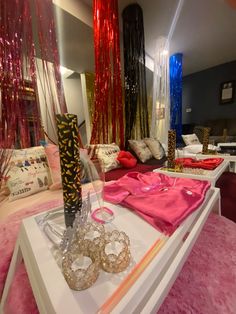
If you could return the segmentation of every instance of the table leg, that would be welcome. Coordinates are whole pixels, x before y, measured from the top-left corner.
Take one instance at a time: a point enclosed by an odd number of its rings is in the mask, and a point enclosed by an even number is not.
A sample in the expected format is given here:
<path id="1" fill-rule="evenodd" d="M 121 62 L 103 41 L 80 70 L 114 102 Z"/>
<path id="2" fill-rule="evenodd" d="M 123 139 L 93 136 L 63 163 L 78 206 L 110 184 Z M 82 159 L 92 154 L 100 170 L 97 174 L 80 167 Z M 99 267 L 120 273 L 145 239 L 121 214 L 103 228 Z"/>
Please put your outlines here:
<path id="1" fill-rule="evenodd" d="M 18 265 L 22 262 L 23 258 L 22 253 L 19 242 L 19 239 L 18 239 L 15 246 L 14 251 L 10 265 L 5 283 L 0 305 L 0 312 L 1 314 L 4 313 L 4 306 L 7 299 L 8 293 L 12 282 Z"/>
<path id="2" fill-rule="evenodd" d="M 218 215 L 221 216 L 221 195 L 219 192 L 218 206 Z"/>
<path id="3" fill-rule="evenodd" d="M 235 161 L 231 161 L 233 162 L 230 162 L 230 171 L 236 173 L 236 162 Z"/>

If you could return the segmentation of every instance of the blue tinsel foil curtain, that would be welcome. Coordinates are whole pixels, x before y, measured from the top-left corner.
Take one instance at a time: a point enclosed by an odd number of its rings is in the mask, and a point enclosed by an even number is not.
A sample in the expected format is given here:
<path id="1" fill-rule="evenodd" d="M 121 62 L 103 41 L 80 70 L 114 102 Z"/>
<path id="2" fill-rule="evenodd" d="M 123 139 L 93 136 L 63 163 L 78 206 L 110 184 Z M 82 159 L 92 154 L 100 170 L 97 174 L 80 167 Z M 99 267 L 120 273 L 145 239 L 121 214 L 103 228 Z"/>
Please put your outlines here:
<path id="1" fill-rule="evenodd" d="M 126 125 L 125 136 L 126 145 L 134 132 L 139 138 L 149 137 L 149 124 L 148 117 L 147 94 L 146 86 L 145 53 L 144 45 L 145 41 L 144 36 L 143 15 L 142 8 L 137 4 L 131 4 L 124 9 L 122 14 L 123 20 L 123 32 L 124 54 L 124 65 L 125 87 L 125 127 Z"/>
<path id="2" fill-rule="evenodd" d="M 177 141 L 178 143 L 181 139 L 182 131 L 182 64 L 183 54 L 181 53 L 176 53 L 170 57 L 170 64 L 169 68 L 170 78 L 170 128 L 176 130 L 176 135 Z"/>

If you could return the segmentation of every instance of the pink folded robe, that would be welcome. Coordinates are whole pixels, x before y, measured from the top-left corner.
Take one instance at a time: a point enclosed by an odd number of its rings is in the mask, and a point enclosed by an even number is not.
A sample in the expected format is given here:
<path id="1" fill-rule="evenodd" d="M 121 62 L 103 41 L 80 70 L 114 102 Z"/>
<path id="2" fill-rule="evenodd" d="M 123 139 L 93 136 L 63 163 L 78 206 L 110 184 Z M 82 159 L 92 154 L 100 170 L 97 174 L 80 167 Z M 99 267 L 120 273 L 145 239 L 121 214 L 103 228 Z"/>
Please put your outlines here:
<path id="1" fill-rule="evenodd" d="M 119 204 L 132 209 L 141 216 L 153 226 L 158 229 L 170 235 L 183 220 L 203 203 L 206 193 L 210 189 L 210 184 L 208 181 L 183 178 L 175 178 L 162 174 L 152 172 L 148 172 L 144 174 L 136 172 L 131 172 L 121 178 L 112 184 L 105 186 L 104 191 L 104 199 L 112 203 Z"/>

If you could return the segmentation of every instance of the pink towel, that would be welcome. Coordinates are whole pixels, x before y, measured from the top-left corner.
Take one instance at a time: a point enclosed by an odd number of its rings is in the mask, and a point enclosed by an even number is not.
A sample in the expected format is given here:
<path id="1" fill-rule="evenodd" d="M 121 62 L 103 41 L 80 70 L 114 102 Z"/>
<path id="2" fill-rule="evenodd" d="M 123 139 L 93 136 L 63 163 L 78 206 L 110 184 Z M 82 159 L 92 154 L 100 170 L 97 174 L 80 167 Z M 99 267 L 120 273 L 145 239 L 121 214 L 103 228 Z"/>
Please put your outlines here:
<path id="1" fill-rule="evenodd" d="M 135 211 L 147 221 L 156 228 L 170 235 L 185 218 L 202 204 L 205 198 L 206 193 L 210 187 L 210 183 L 208 181 L 183 178 L 175 178 L 162 174 L 151 172 L 143 174 L 136 172 L 131 172 L 115 182 L 105 187 L 104 192 L 104 199 L 116 204 L 121 204 L 126 207 L 133 209 Z"/>

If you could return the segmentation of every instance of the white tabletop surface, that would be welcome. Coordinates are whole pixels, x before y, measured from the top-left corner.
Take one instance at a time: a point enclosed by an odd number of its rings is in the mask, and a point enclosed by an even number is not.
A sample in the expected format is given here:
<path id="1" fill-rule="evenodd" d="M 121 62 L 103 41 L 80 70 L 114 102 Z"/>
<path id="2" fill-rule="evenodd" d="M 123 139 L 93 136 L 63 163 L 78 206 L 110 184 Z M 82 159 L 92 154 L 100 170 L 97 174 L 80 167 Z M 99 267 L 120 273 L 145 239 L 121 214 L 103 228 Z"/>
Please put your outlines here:
<path id="1" fill-rule="evenodd" d="M 107 203 L 106 205 L 114 211 L 115 217 L 113 222 L 110 226 L 126 232 L 130 239 L 132 259 L 130 266 L 125 272 L 118 274 L 101 273 L 96 283 L 88 289 L 83 291 L 74 291 L 69 288 L 50 250 L 50 242 L 40 229 L 37 222 L 39 215 L 35 217 L 30 217 L 23 220 L 19 236 L 19 245 L 22 252 L 30 282 L 39 308 L 40 313 L 72 314 L 76 313 L 97 313 L 98 310 L 104 303 L 117 289 L 133 268 L 142 258 L 158 238 L 165 240 L 165 244 L 158 253 L 133 284 L 127 292 L 110 313 L 150 313 L 149 310 L 143 312 L 143 308 L 148 304 L 148 308 L 152 307 L 156 311 L 161 304 L 178 274 L 207 218 L 214 206 L 219 206 L 219 189 L 212 188 L 208 193 L 205 200 L 201 207 L 189 216 L 177 229 L 171 237 L 166 237 L 130 210 L 119 206 Z M 150 297 L 154 292 L 159 294 L 152 304 L 147 303 Z M 183 238 L 188 234 L 188 241 L 183 242 Z M 160 290 L 156 290 L 159 286 L 161 283 Z"/>
<path id="2" fill-rule="evenodd" d="M 229 143 L 225 142 L 223 143 L 218 143 L 217 146 L 219 147 L 223 146 L 221 147 L 226 146 L 236 146 L 236 142 L 227 142 Z"/>

